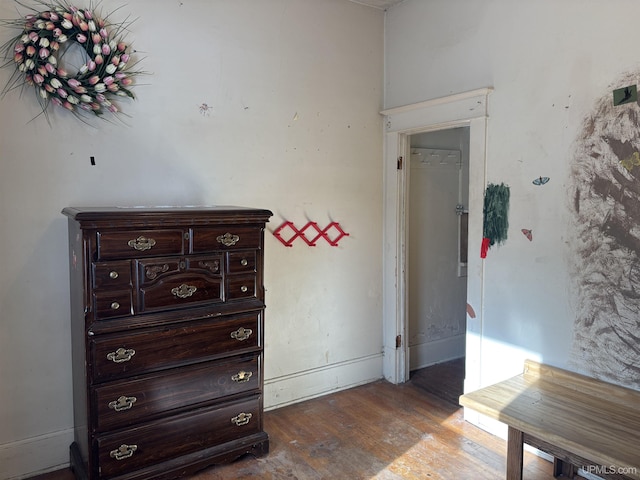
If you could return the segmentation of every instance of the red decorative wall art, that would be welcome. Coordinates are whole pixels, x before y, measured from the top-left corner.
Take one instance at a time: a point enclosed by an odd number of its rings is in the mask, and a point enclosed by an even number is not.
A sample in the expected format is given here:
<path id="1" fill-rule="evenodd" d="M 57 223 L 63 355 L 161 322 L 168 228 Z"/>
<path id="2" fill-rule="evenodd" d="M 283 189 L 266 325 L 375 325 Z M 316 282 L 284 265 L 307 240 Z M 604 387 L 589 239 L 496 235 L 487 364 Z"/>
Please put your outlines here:
<path id="1" fill-rule="evenodd" d="M 287 247 L 292 247 L 293 242 L 298 238 L 302 239 L 308 246 L 316 246 L 317 240 L 324 239 L 332 246 L 336 247 L 341 239 L 349 234 L 344 232 L 338 222 L 331 222 L 325 228 L 321 229 L 316 222 L 310 221 L 300 229 L 296 228 L 292 221 L 286 221 L 272 233 L 281 243 Z M 290 230 L 292 234 L 288 239 L 283 238 L 282 234 L 284 231 L 286 236 L 286 230 Z M 314 237 L 307 236 L 307 232 Z"/>

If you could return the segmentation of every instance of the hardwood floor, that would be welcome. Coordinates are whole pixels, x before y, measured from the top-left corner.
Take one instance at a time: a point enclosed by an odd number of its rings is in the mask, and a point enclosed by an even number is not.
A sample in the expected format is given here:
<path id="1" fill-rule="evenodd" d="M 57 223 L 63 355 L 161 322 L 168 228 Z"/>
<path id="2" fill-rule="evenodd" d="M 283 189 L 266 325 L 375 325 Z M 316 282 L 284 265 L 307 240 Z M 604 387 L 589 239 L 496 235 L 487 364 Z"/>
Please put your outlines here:
<path id="1" fill-rule="evenodd" d="M 433 394 L 457 406 L 459 397 L 464 393 L 465 359 L 461 358 L 437 364 L 429 367 L 416 370 L 410 372 L 410 380 L 412 384 Z"/>
<path id="2" fill-rule="evenodd" d="M 344 480 L 367 479 L 394 480 L 457 480 L 464 479 L 483 480 L 496 480 L 505 478 L 506 443 L 464 421 L 460 407 L 429 392 L 414 383 L 413 379 L 403 385 L 393 385 L 385 381 L 380 381 L 267 412 L 264 421 L 271 440 L 270 454 L 261 458 L 246 457 L 230 464 L 212 467 L 194 476 L 190 480 L 256 479 L 265 480 L 306 480 L 327 479 Z M 552 464 L 525 451 L 524 480 L 552 480 Z M 40 480 L 68 480 L 74 478 L 68 469 L 36 478 Z"/>

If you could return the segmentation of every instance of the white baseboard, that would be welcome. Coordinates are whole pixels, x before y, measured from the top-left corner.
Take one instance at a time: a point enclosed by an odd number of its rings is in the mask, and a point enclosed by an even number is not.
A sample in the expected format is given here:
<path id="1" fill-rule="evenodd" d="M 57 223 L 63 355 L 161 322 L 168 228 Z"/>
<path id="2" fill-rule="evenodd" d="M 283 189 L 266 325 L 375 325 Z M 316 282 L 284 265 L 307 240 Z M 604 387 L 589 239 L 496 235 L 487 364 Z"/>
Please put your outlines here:
<path id="1" fill-rule="evenodd" d="M 74 433 L 73 428 L 63 430 L 23 440 L 0 445 L 0 480 L 17 480 L 69 467 L 69 448 L 74 439 Z"/>
<path id="2" fill-rule="evenodd" d="M 365 384 L 382 378 L 382 353 L 345 361 L 289 375 L 264 380 L 264 396 L 265 410 L 271 410 L 302 401 L 318 397 L 330 393 Z"/>
<path id="3" fill-rule="evenodd" d="M 414 370 L 426 367 L 465 356 L 465 343 L 466 335 L 462 334 L 451 337 L 415 345 L 409 346 L 410 364 L 410 370 Z"/>

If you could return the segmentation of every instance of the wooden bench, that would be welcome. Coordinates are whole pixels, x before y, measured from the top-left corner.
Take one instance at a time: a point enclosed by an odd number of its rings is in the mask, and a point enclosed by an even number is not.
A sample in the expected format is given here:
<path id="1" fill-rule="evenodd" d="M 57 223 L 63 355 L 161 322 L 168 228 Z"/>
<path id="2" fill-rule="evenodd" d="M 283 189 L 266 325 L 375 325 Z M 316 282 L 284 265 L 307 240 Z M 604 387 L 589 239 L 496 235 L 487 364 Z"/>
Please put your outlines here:
<path id="1" fill-rule="evenodd" d="M 563 475 L 572 478 L 579 468 L 604 479 L 627 479 L 640 480 L 640 391 L 621 387 L 568 371 L 527 360 L 522 374 L 499 383 L 461 396 L 460 404 L 479 413 L 500 421 L 508 426 L 506 480 L 522 480 L 523 444 L 527 444 L 554 456 L 554 477 Z"/>

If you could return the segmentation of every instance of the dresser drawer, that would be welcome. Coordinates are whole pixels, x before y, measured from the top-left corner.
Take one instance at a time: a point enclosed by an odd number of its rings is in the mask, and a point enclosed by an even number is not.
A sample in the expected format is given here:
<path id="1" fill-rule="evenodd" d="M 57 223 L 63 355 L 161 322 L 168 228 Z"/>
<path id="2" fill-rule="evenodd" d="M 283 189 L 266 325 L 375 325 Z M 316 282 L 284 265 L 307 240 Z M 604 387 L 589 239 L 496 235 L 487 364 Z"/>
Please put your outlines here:
<path id="1" fill-rule="evenodd" d="M 95 289 L 106 288 L 119 288 L 131 286 L 132 279 L 131 274 L 131 261 L 115 261 L 111 262 L 93 263 L 93 284 Z"/>
<path id="2" fill-rule="evenodd" d="M 98 231 L 96 240 L 97 244 L 97 254 L 98 260 L 169 255 L 180 255 L 184 253 L 184 233 L 181 229 L 167 230 L 141 230 L 119 231 Z"/>
<path id="3" fill-rule="evenodd" d="M 141 286 L 151 285 L 164 278 L 177 273 L 191 273 L 208 275 L 219 279 L 222 275 L 222 255 L 208 255 L 204 256 L 168 257 L 137 260 L 136 263 L 138 272 L 139 284 Z"/>
<path id="4" fill-rule="evenodd" d="M 91 373 L 93 382 L 100 382 L 214 359 L 231 354 L 258 351 L 261 347 L 261 333 L 259 329 L 259 312 L 245 315 L 223 319 L 211 319 L 184 323 L 167 327 L 157 327 L 124 334 L 114 334 L 90 337 L 89 342 L 91 361 Z"/>
<path id="5" fill-rule="evenodd" d="M 156 258 L 140 260 L 136 260 L 136 267 L 138 278 L 138 285 L 143 286 L 155 283 L 160 278 L 170 275 L 180 273 L 181 269 L 180 268 L 181 257 L 169 257 L 167 258 Z"/>
<path id="6" fill-rule="evenodd" d="M 227 272 L 231 274 L 242 273 L 252 273 L 256 272 L 256 253 L 255 249 L 250 251 L 238 252 L 227 252 Z"/>
<path id="7" fill-rule="evenodd" d="M 181 456 L 261 432 L 262 423 L 261 412 L 261 397 L 255 396 L 250 399 L 196 411 L 190 414 L 184 414 L 116 433 L 97 437 L 94 443 L 98 458 L 97 467 L 103 477 L 110 477 L 129 472 Z"/>
<path id="8" fill-rule="evenodd" d="M 226 282 L 227 283 L 226 290 L 226 299 L 230 301 L 249 298 L 256 297 L 256 276 L 255 275 L 248 275 L 228 276 Z"/>
<path id="9" fill-rule="evenodd" d="M 181 308 L 204 303 L 222 302 L 222 255 L 216 256 L 155 258 L 137 261 L 139 287 L 138 292 L 138 309 L 140 313 L 173 308 Z"/>
<path id="10" fill-rule="evenodd" d="M 222 226 L 207 228 L 208 227 L 197 228 L 192 231 L 192 253 L 201 253 L 219 250 L 257 248 L 260 246 L 262 235 L 262 229 L 257 227 L 246 227 Z"/>
<path id="11" fill-rule="evenodd" d="M 97 320 L 111 319 L 117 317 L 129 316 L 133 314 L 132 294 L 131 289 L 127 290 L 119 290 L 96 291 L 93 295 L 93 300 L 94 315 Z"/>
<path id="12" fill-rule="evenodd" d="M 213 362 L 175 369 L 168 372 L 151 374 L 134 379 L 111 383 L 92 389 L 93 412 L 97 412 L 96 426 L 98 431 L 129 426 L 155 418 L 166 412 L 226 397 L 259 389 L 261 384 L 259 358 L 255 355 L 236 357 L 223 361 Z"/>
<path id="13" fill-rule="evenodd" d="M 222 302 L 222 278 L 212 278 L 206 275 L 192 275 L 180 274 L 166 277 L 154 284 L 139 289 L 139 313 L 149 312 L 159 310 L 165 310 L 171 308 L 180 308 L 188 306 L 196 306 L 203 303 Z"/>

